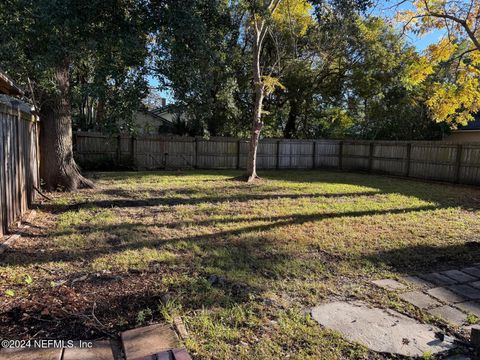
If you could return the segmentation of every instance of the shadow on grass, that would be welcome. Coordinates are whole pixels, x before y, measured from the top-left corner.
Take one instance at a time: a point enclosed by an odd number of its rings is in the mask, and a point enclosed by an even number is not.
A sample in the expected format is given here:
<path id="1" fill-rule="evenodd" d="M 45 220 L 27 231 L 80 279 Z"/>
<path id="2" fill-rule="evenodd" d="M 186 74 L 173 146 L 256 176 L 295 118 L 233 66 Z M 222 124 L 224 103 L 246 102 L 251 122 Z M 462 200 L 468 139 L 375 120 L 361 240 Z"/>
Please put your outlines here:
<path id="1" fill-rule="evenodd" d="M 267 179 L 306 184 L 293 189 L 272 182 L 263 188 L 232 181 L 228 184 L 207 177 L 189 188 L 151 189 L 157 185 L 151 183 L 145 189 L 125 190 L 120 188 L 106 189 L 99 195 L 110 198 L 106 200 L 93 199 L 74 204 L 40 206 L 45 210 L 57 213 L 89 209 L 215 204 L 238 202 L 239 207 L 251 201 L 310 199 L 321 202 L 327 199 L 355 201 L 363 197 L 381 197 L 385 195 L 397 194 L 427 201 L 426 205 L 376 210 L 366 208 L 358 211 L 334 212 L 320 212 L 274 216 L 226 216 L 220 219 L 208 218 L 197 221 L 162 222 L 147 224 L 140 221 L 115 225 L 82 223 L 67 230 L 53 232 L 54 236 L 95 233 L 107 237 L 107 241 L 84 248 L 50 248 L 43 251 L 19 248 L 3 254 L 0 266 L 34 266 L 50 268 L 49 262 L 71 262 L 76 268 L 65 276 L 61 270 L 55 276 L 67 280 L 67 286 L 97 302 L 96 313 L 102 322 L 115 324 L 115 330 L 124 329 L 119 322 L 120 317 L 128 320 L 127 328 L 134 326 L 138 312 L 147 308 L 154 310 L 164 301 L 163 296 L 168 292 L 174 303 L 191 310 L 217 307 L 226 308 L 254 300 L 257 305 L 261 305 L 266 292 L 281 294 L 286 283 L 302 296 L 310 291 L 323 291 L 308 287 L 308 282 L 321 282 L 323 278 L 335 276 L 337 264 L 358 261 L 360 266 L 368 263 L 406 274 L 464 266 L 480 261 L 480 248 L 475 242 L 445 246 L 425 245 L 377 251 L 371 254 L 346 256 L 333 254 L 317 245 L 297 251 L 293 246 L 284 246 L 288 238 L 278 243 L 263 233 L 275 229 L 334 219 L 428 212 L 452 207 L 472 211 L 479 210 L 480 191 L 376 176 L 321 171 L 287 172 L 266 172 L 263 177 Z M 90 263 L 101 257 L 119 254 L 127 250 L 156 249 L 176 252 L 172 261 L 149 261 L 146 267 L 136 270 L 132 267 L 121 270 L 114 268 L 111 274 L 98 277 Z M 92 326 L 66 314 L 53 332 L 69 339 L 75 334 L 84 339 L 97 336 L 91 334 Z M 181 229 L 189 226 L 212 227 L 207 234 L 191 235 L 186 232 L 167 232 L 172 238 L 156 238 L 155 228 Z M 366 187 L 332 193 L 318 192 L 307 183 L 340 184 Z M 147 176 L 188 176 L 197 174 L 158 173 L 139 174 L 133 173 L 132 178 Z M 17 320 L 8 318 L 1 327 L 9 330 Z M 130 174 L 112 174 L 109 178 L 120 181 Z M 221 282 L 213 283 L 208 279 L 214 274 L 224 277 Z M 34 324 L 30 331 L 33 335 L 47 323 Z M 216 224 L 232 224 L 233 229 L 217 230 Z M 53 290 L 47 286 L 36 288 L 39 293 L 48 293 Z M 72 285 L 72 281 L 87 273 L 88 278 Z M 202 189 L 202 181 L 208 181 L 210 187 Z M 31 327 L 22 320 L 17 323 L 22 327 Z M 150 209 L 146 214 L 152 216 L 158 209 Z M 357 274 L 352 270 L 352 281 L 357 281 Z M 9 334 L 12 339 L 22 329 Z M 282 236 L 288 237 L 288 231 L 283 231 Z M 205 175 L 212 175 L 218 172 L 209 172 Z"/>
<path id="2" fill-rule="evenodd" d="M 366 256 L 361 259 L 368 261 L 375 265 L 383 268 L 387 267 L 396 272 L 408 275 L 412 275 L 418 272 L 426 272 L 441 271 L 472 266 L 476 263 L 480 262 L 480 235 L 479 238 L 462 244 L 449 245 L 445 246 L 423 245 L 411 246 L 381 251 L 374 254 Z"/>
<path id="3" fill-rule="evenodd" d="M 270 217 L 213 219 L 209 220 L 170 223 L 149 225 L 140 222 L 115 225 L 80 225 L 73 227 L 70 231 L 56 232 L 55 235 L 68 235 L 76 232 L 85 233 L 103 232 L 108 233 L 124 229 L 132 232 L 150 227 L 180 228 L 184 226 L 208 226 L 220 223 L 267 222 L 267 224 L 249 225 L 240 228 L 199 235 L 116 244 L 112 243 L 90 249 L 66 250 L 55 250 L 38 253 L 22 253 L 21 249 L 0 261 L 5 265 L 21 265 L 36 264 L 61 260 L 71 261 L 82 260 L 91 260 L 104 255 L 149 247 L 153 248 L 164 247 L 180 242 L 195 243 L 205 249 L 214 245 L 215 240 L 245 234 L 271 230 L 280 227 L 303 224 L 307 222 L 347 217 L 357 217 L 429 211 L 451 207 L 459 207 L 469 210 L 479 209 L 479 201 L 472 196 L 453 196 L 458 194 L 452 192 L 452 187 L 448 187 L 450 197 L 444 193 L 445 186 L 420 183 L 371 175 L 362 175 L 338 172 L 317 171 L 287 172 L 268 172 L 264 178 L 285 181 L 343 184 L 369 187 L 369 191 L 333 193 L 272 193 L 276 188 L 265 189 L 266 194 L 251 193 L 227 195 L 230 187 L 224 187 L 215 195 L 194 197 L 205 192 L 201 189 L 174 189 L 167 191 L 147 189 L 143 191 L 118 189 L 105 189 L 102 193 L 115 199 L 86 201 L 67 205 L 42 205 L 45 210 L 55 213 L 78 210 L 84 208 L 115 208 L 187 205 L 195 205 L 207 203 L 217 204 L 227 202 L 243 202 L 267 200 L 308 198 L 320 201 L 324 198 L 352 198 L 393 194 L 409 196 L 435 203 L 433 205 L 383 210 L 367 210 L 341 213 L 337 212 L 327 213 L 297 214 Z M 119 175 L 113 174 L 108 178 L 119 179 L 132 174 L 128 173 Z M 147 175 L 164 176 L 172 176 L 172 173 L 151 173 Z M 153 193 L 155 197 L 144 199 L 135 199 L 144 195 Z M 233 188 L 244 190 L 245 184 L 240 184 Z M 186 198 L 171 198 L 172 195 L 188 196 Z M 146 174 L 133 174 L 134 177 L 142 177 Z M 207 175 L 217 173 L 208 171 Z M 385 253 L 385 258 L 390 257 Z"/>
<path id="4" fill-rule="evenodd" d="M 340 193 L 321 193 L 299 194 L 251 194 L 223 196 L 220 195 L 189 198 L 176 198 L 156 197 L 145 199 L 120 199 L 98 200 L 88 201 L 79 203 L 62 205 L 52 204 L 39 205 L 39 208 L 56 214 L 65 212 L 91 208 L 100 208 L 104 209 L 119 208 L 149 207 L 160 206 L 194 205 L 205 204 L 217 204 L 229 202 L 243 202 L 268 200 L 289 199 L 293 200 L 303 198 L 332 198 L 353 197 L 372 196 L 384 194 L 389 194 L 381 191 L 368 191 L 364 192 Z M 122 194 L 117 196 L 122 196 L 135 197 L 141 195 L 142 192 L 131 191 L 131 192 L 121 190 L 117 192 L 112 190 L 103 192 L 109 196 L 113 193 Z M 175 194 L 184 194 L 181 192 L 175 191 Z"/>
<path id="5" fill-rule="evenodd" d="M 382 210 L 376 210 L 356 211 L 341 213 L 336 212 L 325 213 L 302 214 L 268 217 L 264 217 L 234 220 L 228 219 L 222 221 L 230 223 L 236 221 L 243 222 L 268 221 L 268 224 L 250 225 L 235 229 L 216 232 L 209 234 L 204 234 L 167 239 L 140 241 L 112 246 L 98 247 L 86 250 L 62 250 L 46 251 L 39 253 L 22 253 L 22 250 L 18 250 L 1 260 L 0 264 L 5 265 L 23 265 L 44 263 L 52 261 L 65 260 L 65 261 L 86 260 L 92 260 L 106 254 L 112 254 L 128 250 L 133 250 L 148 247 L 164 247 L 182 241 L 192 242 L 198 245 L 208 246 L 210 242 L 216 239 L 222 239 L 232 236 L 258 232 L 286 226 L 303 224 L 308 222 L 347 217 L 359 217 L 392 214 L 402 214 L 416 212 L 438 210 L 437 206 L 431 205 L 409 208 L 405 208 Z M 83 231 L 88 233 L 100 231 L 108 232 L 124 228 L 133 231 L 137 228 L 146 228 L 159 225 L 149 225 L 141 223 L 128 223 L 119 225 L 104 225 L 90 226 L 84 229 L 76 227 L 79 231 Z M 218 220 L 209 220 L 201 222 L 194 222 L 198 224 L 206 225 L 220 222 Z M 56 233 L 59 235 L 73 233 L 78 230 L 72 228 L 73 232 L 61 233 Z"/>
<path id="6" fill-rule="evenodd" d="M 255 186 L 234 180 L 231 186 L 220 185 L 217 187 L 192 189 L 174 188 L 170 190 L 155 190 L 150 188 L 142 190 L 108 189 L 103 190 L 102 194 L 114 198 L 105 200 L 93 200 L 70 204 L 44 204 L 37 206 L 41 209 L 55 213 L 78 210 L 84 208 L 126 208 L 207 204 L 219 204 L 229 202 L 242 202 L 284 199 L 293 199 L 307 198 L 314 199 L 370 196 L 396 194 L 412 197 L 437 204 L 439 208 L 452 207 L 460 207 L 467 210 L 480 210 L 480 192 L 476 188 L 426 182 L 422 182 L 418 180 L 402 179 L 369 174 L 361 174 L 321 170 L 323 171 L 265 171 L 264 180 L 274 180 L 297 183 L 322 184 L 339 184 L 365 187 L 371 189 L 367 191 L 334 193 L 323 192 L 289 193 L 275 193 L 286 189 L 282 187 L 262 189 L 262 194 L 255 193 Z M 141 178 L 145 176 L 169 177 L 174 176 L 181 178 L 183 177 L 220 174 L 236 174 L 236 172 L 198 172 L 176 173 L 167 172 L 140 174 L 135 173 L 111 174 L 103 175 L 110 179 L 135 178 Z M 204 182 L 218 181 L 222 185 L 225 181 L 206 178 L 199 181 Z M 239 189 L 245 193 L 236 194 Z M 205 192 L 212 193 L 205 197 Z M 150 196 L 144 199 L 145 194 Z"/>

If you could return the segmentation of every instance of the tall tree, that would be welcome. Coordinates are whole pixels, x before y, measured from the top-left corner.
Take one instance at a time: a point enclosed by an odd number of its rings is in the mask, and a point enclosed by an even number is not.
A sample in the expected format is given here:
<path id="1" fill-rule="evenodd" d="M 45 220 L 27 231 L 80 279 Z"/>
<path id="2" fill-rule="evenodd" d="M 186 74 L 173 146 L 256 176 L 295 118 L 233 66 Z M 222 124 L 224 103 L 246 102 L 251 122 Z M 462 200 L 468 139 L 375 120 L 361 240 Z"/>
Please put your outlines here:
<path id="1" fill-rule="evenodd" d="M 155 34 L 154 59 L 154 72 L 160 82 L 161 87 L 171 91 L 175 101 L 176 109 L 182 116 L 188 133 L 192 135 L 218 136 L 223 135 L 238 135 L 238 131 L 243 127 L 241 112 L 244 106 L 238 97 L 248 85 L 245 74 L 245 50 L 240 45 L 240 29 L 244 11 L 238 2 L 222 0 L 198 0 L 183 2 L 175 0 L 166 0 L 156 5 L 156 19 L 158 28 Z"/>
<path id="2" fill-rule="evenodd" d="M 265 95 L 265 90 L 266 86 L 273 88 L 277 83 L 275 79 L 271 77 L 264 78 L 262 72 L 261 57 L 263 45 L 268 32 L 272 16 L 275 12 L 281 0 L 260 0 L 258 1 L 250 1 L 249 6 L 252 36 L 252 62 L 253 78 L 254 100 L 253 114 L 248 154 L 247 159 L 247 178 L 249 182 L 253 181 L 257 176 L 256 170 L 257 152 L 261 129 L 263 128 L 262 113 L 263 103 Z"/>
<path id="3" fill-rule="evenodd" d="M 439 122 L 445 121 L 454 124 L 464 124 L 468 121 L 473 119 L 472 114 L 480 111 L 480 0 L 461 0 L 457 1 L 439 0 L 411 0 L 409 10 L 399 10 L 398 15 L 399 20 L 403 22 L 405 29 L 413 31 L 421 35 L 433 30 L 440 30 L 445 34 L 441 40 L 427 48 L 423 55 L 419 57 L 417 63 L 410 68 L 411 72 L 410 81 L 411 87 L 429 83 L 429 95 L 425 103 L 429 109 L 432 117 Z"/>
<path id="4" fill-rule="evenodd" d="M 59 189 L 67 191 L 74 190 L 80 186 L 92 186 L 92 183 L 81 175 L 73 157 L 72 144 L 72 94 L 73 74 L 80 71 L 81 66 L 87 59 L 111 58 L 112 63 L 122 64 L 123 68 L 127 69 L 143 63 L 146 55 L 147 33 L 145 27 L 148 23 L 146 3 L 142 0 L 92 0 L 87 2 L 75 0 L 52 1 L 48 0 L 8 0 L 0 3 L 0 20 L 2 27 L 0 34 L 0 63 L 12 76 L 20 81 L 32 80 L 35 96 L 40 106 L 41 126 L 41 177 L 45 187 L 50 190 Z M 105 83 L 115 82 L 115 71 L 107 71 L 103 74 Z"/>

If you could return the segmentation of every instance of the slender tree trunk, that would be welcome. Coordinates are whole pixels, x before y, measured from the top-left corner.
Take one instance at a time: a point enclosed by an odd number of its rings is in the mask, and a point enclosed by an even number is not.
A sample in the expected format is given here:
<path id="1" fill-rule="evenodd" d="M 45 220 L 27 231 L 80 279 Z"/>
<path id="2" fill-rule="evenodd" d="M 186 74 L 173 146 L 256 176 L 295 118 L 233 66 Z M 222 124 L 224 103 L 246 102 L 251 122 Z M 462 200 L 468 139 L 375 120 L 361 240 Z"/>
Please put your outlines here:
<path id="1" fill-rule="evenodd" d="M 254 34 L 253 51 L 253 74 L 255 98 L 251 132 L 249 147 L 249 151 L 247 159 L 247 181 L 250 182 L 257 178 L 256 168 L 257 152 L 261 130 L 263 126 L 262 113 L 263 102 L 265 94 L 265 87 L 262 78 L 262 73 L 260 63 L 260 58 L 264 39 L 268 29 L 267 21 L 254 13 L 252 17 L 253 19 Z M 273 14 L 281 0 L 269 0 L 267 2 L 265 10 Z"/>
<path id="2" fill-rule="evenodd" d="M 105 102 L 103 98 L 100 98 L 98 101 L 95 119 L 94 124 L 95 124 L 94 128 L 97 127 L 102 126 L 104 125 L 105 109 Z"/>
<path id="3" fill-rule="evenodd" d="M 262 116 L 262 111 L 264 95 L 264 85 L 261 78 L 260 57 L 261 47 L 259 34 L 255 34 L 257 35 L 256 41 L 254 45 L 253 52 L 254 87 L 255 93 L 254 111 L 251 132 L 247 162 L 247 173 L 248 183 L 258 177 L 256 171 L 257 150 L 261 131 L 263 124 L 261 116 Z"/>
<path id="4" fill-rule="evenodd" d="M 40 140 L 41 158 L 40 175 L 46 189 L 50 190 L 73 191 L 80 187 L 92 187 L 93 183 L 81 175 L 73 157 L 71 110 L 69 96 L 69 77 L 68 64 L 66 61 L 61 67 L 57 68 L 54 74 L 54 80 L 57 86 L 58 92 L 50 97 L 41 108 L 41 123 Z"/>

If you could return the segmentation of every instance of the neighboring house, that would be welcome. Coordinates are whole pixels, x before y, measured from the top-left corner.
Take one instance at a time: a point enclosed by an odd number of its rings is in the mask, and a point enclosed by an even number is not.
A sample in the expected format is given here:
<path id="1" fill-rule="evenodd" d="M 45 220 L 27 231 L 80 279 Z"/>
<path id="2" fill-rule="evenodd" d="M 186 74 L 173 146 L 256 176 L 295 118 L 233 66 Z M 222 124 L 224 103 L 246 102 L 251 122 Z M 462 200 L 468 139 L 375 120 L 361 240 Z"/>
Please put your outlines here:
<path id="1" fill-rule="evenodd" d="M 451 135 L 444 140 L 450 142 L 463 143 L 476 142 L 480 142 L 480 120 L 478 115 L 477 119 L 468 123 L 466 126 L 461 126 L 456 130 L 452 130 Z"/>
<path id="2" fill-rule="evenodd" d="M 0 69 L 0 94 L 4 94 L 10 96 L 21 96 L 23 95 L 23 91 Z"/>
<path id="3" fill-rule="evenodd" d="M 29 104 L 20 100 L 24 93 L 0 68 L 0 103 L 15 107 L 26 113 L 31 113 L 33 107 Z"/>
<path id="4" fill-rule="evenodd" d="M 142 135 L 150 135 L 165 134 L 172 133 L 174 129 L 174 123 L 168 117 L 164 117 L 156 112 L 160 109 L 156 109 L 152 110 L 142 110 L 136 111 L 133 118 L 134 126 L 137 132 Z"/>
<path id="5" fill-rule="evenodd" d="M 174 133 L 177 116 L 173 110 L 173 105 L 166 105 L 166 101 L 163 97 L 158 100 L 160 106 L 148 109 L 144 109 L 136 111 L 133 117 L 133 125 L 137 133 L 141 135 L 147 135 L 170 134 Z"/>
<path id="6" fill-rule="evenodd" d="M 151 113 L 156 114 L 154 115 L 159 116 L 167 121 L 172 124 L 176 122 L 178 115 L 173 111 L 173 107 L 170 103 L 169 105 L 165 105 L 161 107 L 151 110 Z"/>

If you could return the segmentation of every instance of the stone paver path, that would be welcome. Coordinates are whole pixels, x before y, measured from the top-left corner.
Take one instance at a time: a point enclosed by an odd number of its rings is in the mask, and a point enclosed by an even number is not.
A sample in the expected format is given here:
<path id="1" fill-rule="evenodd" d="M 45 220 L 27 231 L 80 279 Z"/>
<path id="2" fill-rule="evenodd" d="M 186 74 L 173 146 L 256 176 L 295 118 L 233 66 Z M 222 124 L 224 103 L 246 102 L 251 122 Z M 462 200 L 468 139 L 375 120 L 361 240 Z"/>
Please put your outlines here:
<path id="1" fill-rule="evenodd" d="M 475 264 L 475 266 L 471 266 L 439 272 L 427 273 L 404 277 L 401 282 L 390 279 L 375 280 L 372 283 L 376 285 L 388 283 L 390 287 L 380 286 L 387 290 L 398 292 L 401 299 L 431 314 L 439 317 L 456 326 L 468 326 L 467 321 L 467 315 L 470 314 L 480 317 L 480 264 Z M 410 286 L 406 291 L 399 285 L 406 285 Z"/>
<path id="2" fill-rule="evenodd" d="M 407 292 L 400 294 L 400 298 L 406 301 L 423 310 L 424 309 L 425 309 L 442 306 L 440 305 L 442 304 L 433 298 L 419 291 L 410 291 L 412 292 Z"/>
<path id="3" fill-rule="evenodd" d="M 372 307 L 365 303 L 358 301 L 349 302 L 334 302 L 321 305 L 312 309 L 312 317 L 323 326 L 336 330 L 343 334 L 348 340 L 358 342 L 377 352 L 392 353 L 407 356 L 422 356 L 426 353 L 434 354 L 455 347 L 451 341 L 440 341 L 435 335 L 441 330 L 434 326 L 422 323 L 392 310 Z M 471 327 L 469 313 L 480 317 L 480 264 L 467 267 L 438 272 L 425 273 L 406 276 L 399 281 L 392 279 L 382 279 L 371 281 L 374 285 L 387 291 L 396 292 L 400 299 L 430 314 L 441 318 L 452 325 L 462 327 L 467 332 Z M 459 359 L 466 359 L 463 355 L 459 355 Z"/>
<path id="4" fill-rule="evenodd" d="M 321 305 L 312 309 L 312 318 L 325 327 L 338 331 L 349 340 L 357 342 L 377 352 L 397 354 L 405 356 L 419 357 L 427 353 L 433 354 L 453 349 L 454 345 L 448 342 L 443 342 L 436 338 L 435 333 L 441 330 L 434 326 L 423 324 L 396 311 L 372 307 L 363 302 L 355 301 L 353 302 L 334 302 Z"/>
<path id="5" fill-rule="evenodd" d="M 387 290 L 399 290 L 404 289 L 407 287 L 405 285 L 395 280 L 391 279 L 383 279 L 379 280 L 372 281 L 372 283 L 373 283 L 379 287 L 383 288 Z"/>

